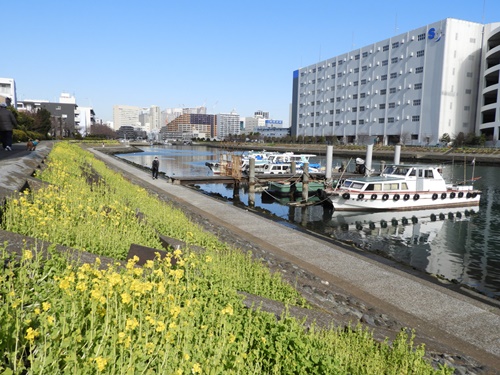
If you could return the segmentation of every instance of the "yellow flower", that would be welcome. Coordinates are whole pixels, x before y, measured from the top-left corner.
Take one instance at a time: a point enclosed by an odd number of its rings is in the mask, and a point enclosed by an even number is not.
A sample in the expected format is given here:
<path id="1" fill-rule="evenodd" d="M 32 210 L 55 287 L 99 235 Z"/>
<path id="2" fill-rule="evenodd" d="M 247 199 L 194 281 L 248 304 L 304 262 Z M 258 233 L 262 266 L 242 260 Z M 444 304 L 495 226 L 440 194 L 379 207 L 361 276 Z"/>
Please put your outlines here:
<path id="1" fill-rule="evenodd" d="M 199 363 L 195 363 L 192 368 L 192 373 L 195 374 L 199 373 L 200 375 L 202 372 L 202 371 L 201 367 Z"/>
<path id="2" fill-rule="evenodd" d="M 181 310 L 179 306 L 174 306 L 170 309 L 170 313 L 174 319 L 180 314 Z"/>
<path id="3" fill-rule="evenodd" d="M 42 306 L 43 311 L 47 311 L 51 308 L 51 304 L 48 302 L 44 302 L 43 301 Z"/>
<path id="4" fill-rule="evenodd" d="M 22 258 L 23 262 L 25 260 L 29 260 L 33 258 L 33 255 L 31 251 L 30 250 L 26 250 L 23 252 L 23 256 Z"/>
<path id="5" fill-rule="evenodd" d="M 126 324 L 126 330 L 134 330 L 139 324 L 136 318 L 132 318 L 134 319 L 127 319 Z"/>
<path id="6" fill-rule="evenodd" d="M 103 371 L 107 364 L 107 359 L 100 356 L 95 358 L 94 359 L 94 360 L 96 364 L 99 371 Z"/>
<path id="7" fill-rule="evenodd" d="M 156 330 L 157 332 L 161 332 L 165 330 L 166 327 L 164 323 L 160 321 L 158 321 L 157 324 Z"/>
<path id="8" fill-rule="evenodd" d="M 47 321 L 49 325 L 53 325 L 55 320 L 56 319 L 52 316 L 51 315 L 47 316 Z"/>
<path id="9" fill-rule="evenodd" d="M 153 353 L 155 345 L 153 344 L 155 343 L 149 342 L 145 345 L 148 355 L 149 353 L 149 355 Z"/>
<path id="10" fill-rule="evenodd" d="M 35 339 L 35 338 L 39 336 L 39 332 L 37 330 L 33 330 L 33 328 L 29 327 L 26 332 L 25 338 L 29 341 L 33 342 Z"/>
<path id="11" fill-rule="evenodd" d="M 236 337 L 235 335 L 231 333 L 229 336 L 229 342 L 232 343 L 235 341 Z"/>
<path id="12" fill-rule="evenodd" d="M 184 360 L 187 361 L 190 359 L 190 355 L 187 353 L 185 353 L 184 356 Z"/>
<path id="13" fill-rule="evenodd" d="M 34 311 L 35 315 L 39 315 L 41 312 L 42 311 L 38 308 L 35 308 Z"/>
<path id="14" fill-rule="evenodd" d="M 122 302 L 125 304 L 127 304 L 131 302 L 131 297 L 129 293 L 127 293 L 125 292 L 121 294 Z"/>
<path id="15" fill-rule="evenodd" d="M 233 309 L 231 305 L 229 304 L 220 312 L 224 315 L 226 314 L 230 315 L 233 315 Z"/>

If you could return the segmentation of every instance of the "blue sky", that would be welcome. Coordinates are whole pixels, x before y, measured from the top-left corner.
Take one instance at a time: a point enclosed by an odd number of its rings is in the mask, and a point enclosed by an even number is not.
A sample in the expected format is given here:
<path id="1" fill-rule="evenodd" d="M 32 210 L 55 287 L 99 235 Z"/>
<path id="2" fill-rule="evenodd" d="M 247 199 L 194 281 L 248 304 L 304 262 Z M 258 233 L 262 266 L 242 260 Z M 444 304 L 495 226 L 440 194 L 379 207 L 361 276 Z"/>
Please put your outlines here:
<path id="1" fill-rule="evenodd" d="M 226 113 L 235 110 L 242 116 L 252 116 L 255 110 L 269 111 L 272 118 L 288 122 L 293 70 L 446 18 L 456 18 L 479 23 L 500 22 L 500 0 L 443 0 L 439 1 L 367 0 L 336 1 L 332 0 L 298 1 L 255 0 L 251 1 L 93 0 L 10 0 L 2 2 L 3 47 L 0 56 L 0 77 L 16 79 L 18 99 L 41 99 L 57 101 L 61 92 L 68 92 L 75 96 L 80 106 L 92 106 L 100 119 L 112 121 L 112 107 L 119 104 L 146 107 L 157 104 L 162 109 L 181 106 L 192 107 L 205 105 L 210 113 Z"/>

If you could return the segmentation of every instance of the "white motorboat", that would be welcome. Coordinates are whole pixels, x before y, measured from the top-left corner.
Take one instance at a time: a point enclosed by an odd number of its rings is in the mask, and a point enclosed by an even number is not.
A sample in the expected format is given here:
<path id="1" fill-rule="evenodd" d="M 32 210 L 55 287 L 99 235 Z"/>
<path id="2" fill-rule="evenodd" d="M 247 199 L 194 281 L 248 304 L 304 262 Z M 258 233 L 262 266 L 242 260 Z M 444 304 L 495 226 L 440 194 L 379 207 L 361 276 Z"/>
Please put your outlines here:
<path id="1" fill-rule="evenodd" d="M 401 165 L 387 166 L 379 176 L 351 176 L 345 179 L 340 186 L 321 191 L 320 196 L 324 199 L 329 199 L 336 211 L 403 211 L 440 208 L 479 206 L 481 191 L 474 189 L 473 185 L 457 184 L 447 184 L 442 175 L 442 170 L 440 166 L 432 165 Z"/>

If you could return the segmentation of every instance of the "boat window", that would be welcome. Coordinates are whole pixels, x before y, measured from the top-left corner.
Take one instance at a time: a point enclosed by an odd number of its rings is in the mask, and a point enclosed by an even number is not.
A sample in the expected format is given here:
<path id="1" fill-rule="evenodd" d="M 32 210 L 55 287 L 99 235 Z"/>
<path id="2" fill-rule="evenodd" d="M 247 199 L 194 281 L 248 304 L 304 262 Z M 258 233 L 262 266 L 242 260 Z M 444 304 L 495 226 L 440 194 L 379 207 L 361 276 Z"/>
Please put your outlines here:
<path id="1" fill-rule="evenodd" d="M 415 176 L 416 174 L 416 170 L 414 169 L 412 169 L 409 175 L 410 176 Z"/>
<path id="2" fill-rule="evenodd" d="M 378 183 L 376 184 L 368 184 L 368 185 L 365 190 L 366 191 L 380 191 L 382 188 L 382 184 Z"/>
<path id="3" fill-rule="evenodd" d="M 348 180 L 346 180 L 343 184 L 344 187 L 350 187 L 352 183 L 352 181 Z"/>
<path id="4" fill-rule="evenodd" d="M 398 190 L 399 186 L 399 184 L 397 183 L 387 183 L 385 184 L 384 185 L 384 190 Z"/>
<path id="5" fill-rule="evenodd" d="M 425 178 L 431 178 L 435 177 L 433 175 L 433 171 L 431 170 L 425 170 Z"/>
<path id="6" fill-rule="evenodd" d="M 404 183 L 401 183 L 401 190 L 408 190 L 408 187 L 406 182 L 402 182 Z"/>
<path id="7" fill-rule="evenodd" d="M 356 189 L 361 189 L 364 185 L 364 183 L 354 182 L 351 186 L 351 188 Z"/>

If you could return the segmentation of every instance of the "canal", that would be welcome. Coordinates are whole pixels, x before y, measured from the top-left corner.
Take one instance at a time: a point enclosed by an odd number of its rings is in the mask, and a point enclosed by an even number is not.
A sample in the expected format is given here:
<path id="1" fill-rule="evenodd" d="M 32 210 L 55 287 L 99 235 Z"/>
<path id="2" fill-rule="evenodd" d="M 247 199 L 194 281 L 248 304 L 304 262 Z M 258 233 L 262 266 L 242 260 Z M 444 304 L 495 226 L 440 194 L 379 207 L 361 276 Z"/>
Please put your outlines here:
<path id="1" fill-rule="evenodd" d="M 255 193 L 255 209 L 272 217 L 284 225 L 304 228 L 319 234 L 395 260 L 418 270 L 478 291 L 492 298 L 500 299 L 500 174 L 497 167 L 476 165 L 472 167 L 459 160 L 446 164 L 443 173 L 446 179 L 455 181 L 473 177 L 480 177 L 474 185 L 483 192 L 479 208 L 406 212 L 402 213 L 358 213 L 332 212 L 324 209 L 321 204 L 304 207 L 293 206 L 293 199 L 261 193 Z M 154 157 L 158 156 L 160 160 L 160 171 L 170 176 L 204 176 L 212 173 L 204 163 L 220 159 L 221 150 L 202 146 L 146 146 L 141 148 L 144 152 L 116 155 L 139 165 L 150 166 Z M 224 184 L 209 184 L 196 186 L 204 193 L 218 197 L 243 209 L 249 205 L 248 189 L 244 186 L 238 191 L 239 195 L 235 197 L 233 186 Z M 348 164 L 353 167 L 354 160 L 347 158 L 334 158 L 333 165 Z M 393 161 L 373 159 L 373 168 L 380 168 L 381 163 Z M 310 160 L 326 165 L 325 156 Z"/>

